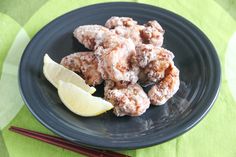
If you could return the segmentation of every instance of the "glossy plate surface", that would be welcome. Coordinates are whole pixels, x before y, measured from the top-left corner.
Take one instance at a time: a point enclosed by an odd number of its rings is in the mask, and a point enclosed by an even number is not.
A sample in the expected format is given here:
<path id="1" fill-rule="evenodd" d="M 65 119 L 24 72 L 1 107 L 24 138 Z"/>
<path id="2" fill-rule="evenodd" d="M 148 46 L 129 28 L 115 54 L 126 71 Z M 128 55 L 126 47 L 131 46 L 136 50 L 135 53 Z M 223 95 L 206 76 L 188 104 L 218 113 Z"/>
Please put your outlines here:
<path id="1" fill-rule="evenodd" d="M 173 138 L 187 131 L 199 122 L 209 110 L 213 104 L 218 92 L 221 74 L 219 61 L 215 50 L 211 43 L 201 31 L 187 20 L 175 14 L 163 9 L 147 5 L 134 3 L 104 3 L 90 6 L 75 10 L 60 17 L 48 24 L 40 31 L 35 36 L 29 44 L 22 57 L 19 72 L 19 82 L 22 95 L 27 106 L 35 117 L 45 126 L 57 134 L 74 142 L 88 146 L 105 149 L 133 149 L 158 144 Z M 104 114 L 100 116 L 89 118 L 80 117 L 72 113 L 63 105 L 58 96 L 57 91 L 45 78 L 42 71 L 44 54 L 48 53 L 53 60 L 59 62 L 62 57 L 71 53 L 79 51 L 86 50 L 73 36 L 72 32 L 77 26 L 89 24 L 99 24 L 104 25 L 105 21 L 112 16 L 127 16 L 133 18 L 142 24 L 150 20 L 157 20 L 165 30 L 165 34 L 164 47 L 172 51 L 175 56 L 174 60 L 176 65 L 180 70 L 180 77 L 181 83 L 180 88 L 176 95 L 168 101 L 165 105 L 156 107 L 150 107 L 145 114 L 139 117 L 117 117 L 110 112 Z M 98 86 L 95 95 L 103 96 L 103 86 Z"/>

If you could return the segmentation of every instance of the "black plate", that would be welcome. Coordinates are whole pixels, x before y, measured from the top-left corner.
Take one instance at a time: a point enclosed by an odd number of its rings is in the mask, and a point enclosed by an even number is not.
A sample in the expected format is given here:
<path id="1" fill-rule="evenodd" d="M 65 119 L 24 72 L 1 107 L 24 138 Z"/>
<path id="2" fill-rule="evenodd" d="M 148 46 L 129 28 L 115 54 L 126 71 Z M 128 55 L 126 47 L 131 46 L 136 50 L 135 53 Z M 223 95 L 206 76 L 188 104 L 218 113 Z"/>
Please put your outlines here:
<path id="1" fill-rule="evenodd" d="M 221 72 L 220 65 L 215 49 L 205 35 L 195 26 L 185 19 L 169 11 L 152 6 L 134 3 L 105 3 L 86 7 L 75 10 L 60 17 L 50 23 L 37 33 L 29 44 L 24 53 L 21 60 L 19 72 L 19 82 L 22 95 L 27 106 L 34 116 L 45 126 L 57 134 L 65 138 L 80 144 L 92 147 L 107 149 L 133 149 L 158 144 L 173 138 L 187 131 L 199 122 L 209 110 L 213 104 L 219 89 Z M 139 117 L 117 117 L 110 112 L 104 114 L 100 116 L 89 118 L 81 117 L 72 113 L 63 105 L 58 96 L 57 91 L 45 78 L 42 72 L 43 61 L 43 57 L 46 52 L 57 62 L 64 56 L 77 51 L 85 50 L 85 48 L 74 39 L 72 33 L 75 28 L 80 25 L 93 24 L 99 24 L 104 25 L 105 21 L 112 16 L 126 16 L 134 18 L 141 24 L 153 19 L 158 20 L 165 30 L 165 34 L 164 47 L 174 52 L 175 56 L 174 60 L 176 65 L 180 70 L 180 75 L 181 83 L 180 88 L 176 95 L 168 101 L 165 105 L 157 107 L 150 107 L 145 114 Z M 100 85 L 97 89 L 96 95 L 103 96 L 103 89 Z"/>

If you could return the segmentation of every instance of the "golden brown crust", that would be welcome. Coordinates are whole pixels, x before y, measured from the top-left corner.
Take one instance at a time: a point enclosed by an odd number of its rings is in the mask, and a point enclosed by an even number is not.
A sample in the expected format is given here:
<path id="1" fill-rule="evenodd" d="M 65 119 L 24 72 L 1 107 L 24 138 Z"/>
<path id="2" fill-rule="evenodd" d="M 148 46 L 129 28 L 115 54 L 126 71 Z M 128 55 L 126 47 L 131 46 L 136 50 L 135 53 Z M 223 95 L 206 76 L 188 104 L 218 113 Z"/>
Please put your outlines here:
<path id="1" fill-rule="evenodd" d="M 64 57 L 61 61 L 61 64 L 65 67 L 75 72 L 81 73 L 87 84 L 94 86 L 102 83 L 103 80 L 101 76 L 101 73 L 97 70 L 98 66 L 98 61 L 93 52 L 78 52 L 80 53 L 75 53 Z"/>
<path id="2" fill-rule="evenodd" d="M 150 99 L 152 104 L 155 105 L 161 105 L 163 104 L 176 93 L 179 88 L 180 83 L 179 78 L 179 70 L 172 64 L 166 69 L 165 74 L 165 76 L 161 81 L 157 83 L 149 90 L 148 95 Z"/>
<path id="3" fill-rule="evenodd" d="M 105 94 L 105 99 L 109 101 L 114 105 L 114 108 L 113 112 L 118 116 L 122 116 L 126 115 L 133 116 L 139 116 L 143 114 L 150 105 L 150 101 L 147 95 L 143 90 L 142 87 L 137 84 L 129 84 L 125 86 L 125 84 L 122 84 L 123 88 L 120 86 L 118 87 L 116 86 L 117 84 L 111 81 L 106 81 L 105 91 L 104 96 Z"/>

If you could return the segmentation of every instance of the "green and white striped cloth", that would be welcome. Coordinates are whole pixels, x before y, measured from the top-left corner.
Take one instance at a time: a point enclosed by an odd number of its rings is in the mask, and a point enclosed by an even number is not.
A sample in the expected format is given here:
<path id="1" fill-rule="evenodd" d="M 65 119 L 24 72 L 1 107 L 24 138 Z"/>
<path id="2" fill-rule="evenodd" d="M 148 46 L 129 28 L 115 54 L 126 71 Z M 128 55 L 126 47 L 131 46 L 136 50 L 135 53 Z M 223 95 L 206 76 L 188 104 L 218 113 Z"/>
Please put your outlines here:
<path id="1" fill-rule="evenodd" d="M 222 82 L 220 92 L 217 101 L 207 116 L 195 127 L 188 132 L 181 136 L 163 144 L 146 148 L 121 152 L 132 156 L 143 157 L 200 157 L 236 157 L 236 70 L 236 0 L 207 0 L 203 1 L 197 0 L 129 0 L 132 2 L 145 3 L 161 7 L 169 10 L 181 15 L 196 25 L 207 35 L 214 45 L 220 58 L 222 69 Z M 76 153 L 69 151 L 13 133 L 8 131 L 8 126 L 13 125 L 39 131 L 45 133 L 53 134 L 36 120 L 25 106 L 20 95 L 17 82 L 19 61 L 24 49 L 34 35 L 45 25 L 57 17 L 71 10 L 88 5 L 108 1 L 100 0 L 83 1 L 81 0 L 0 0 L 0 157 L 68 157 L 83 156 Z"/>

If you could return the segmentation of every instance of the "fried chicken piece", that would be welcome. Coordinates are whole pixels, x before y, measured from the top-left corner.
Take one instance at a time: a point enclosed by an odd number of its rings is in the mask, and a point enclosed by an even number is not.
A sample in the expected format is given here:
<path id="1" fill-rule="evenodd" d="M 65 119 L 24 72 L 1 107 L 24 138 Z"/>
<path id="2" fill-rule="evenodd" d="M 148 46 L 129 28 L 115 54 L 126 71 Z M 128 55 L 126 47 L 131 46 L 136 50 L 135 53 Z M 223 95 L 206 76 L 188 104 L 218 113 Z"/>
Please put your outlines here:
<path id="1" fill-rule="evenodd" d="M 163 104 L 175 94 L 179 88 L 180 83 L 179 76 L 179 70 L 173 65 L 175 64 L 170 64 L 170 65 L 165 71 L 165 75 L 163 79 L 155 84 L 149 91 L 148 93 L 148 97 L 149 97 L 152 104 L 155 105 L 161 105 Z"/>
<path id="2" fill-rule="evenodd" d="M 149 21 L 144 25 L 145 27 L 145 29 L 141 30 L 141 37 L 143 41 L 143 43 L 147 44 L 151 44 L 158 47 L 161 47 L 163 43 L 164 37 L 163 38 L 164 32 L 164 31 L 160 24 L 155 20 L 153 21 Z"/>
<path id="3" fill-rule="evenodd" d="M 133 41 L 135 45 L 135 46 L 142 43 L 142 39 L 140 35 L 140 31 L 145 28 L 145 27 L 141 25 L 137 25 L 137 21 L 135 21 L 131 18 L 127 17 L 110 17 L 112 18 L 108 19 L 105 25 L 106 27 L 110 28 L 110 31 L 118 35 L 128 39 L 129 38 L 131 38 Z"/>
<path id="4" fill-rule="evenodd" d="M 150 82 L 157 82 L 163 78 L 164 78 L 166 69 L 173 63 L 174 54 L 168 50 L 163 48 L 152 47 L 151 49 L 141 49 L 141 51 L 137 51 L 136 60 L 142 68 L 140 71 L 139 78 L 142 83 L 149 81 Z M 146 48 L 146 45 L 143 47 Z"/>
<path id="5" fill-rule="evenodd" d="M 121 17 L 113 16 L 107 20 L 105 24 L 105 28 L 106 27 L 110 29 L 112 29 L 118 26 L 132 27 L 133 26 L 137 25 L 137 21 L 134 21 L 132 18 L 128 17 Z"/>
<path id="6" fill-rule="evenodd" d="M 141 45 L 137 51 L 135 58 L 134 56 L 134 61 L 136 61 L 141 68 L 139 75 L 139 81 L 142 83 L 148 84 L 150 82 L 154 82 L 155 84 L 148 93 L 148 95 L 150 99 L 152 104 L 157 105 L 161 105 L 163 104 L 176 93 L 179 87 L 179 71 L 174 65 L 173 59 L 174 57 L 173 53 L 168 50 L 161 48 L 145 45 Z"/>
<path id="7" fill-rule="evenodd" d="M 135 47 L 133 41 L 130 39 L 126 39 L 110 32 L 107 28 L 97 25 L 84 25 L 86 26 L 81 26 L 77 28 L 74 32 L 75 37 L 83 44 L 87 47 L 91 49 L 95 49 L 95 54 L 98 59 L 98 70 L 102 75 L 103 79 L 110 79 L 117 82 L 120 81 L 129 81 L 133 83 L 136 83 L 138 79 L 138 68 L 131 66 L 130 61 L 131 56 L 135 53 Z"/>
<path id="8" fill-rule="evenodd" d="M 75 38 L 77 38 L 80 43 L 81 43 L 87 48 L 91 50 L 95 50 L 97 46 L 98 46 L 102 43 L 104 38 L 107 36 L 111 36 L 112 34 L 109 30 L 109 29 L 100 25 L 83 25 L 85 26 L 80 26 L 75 29 L 73 33 Z"/>
<path id="9" fill-rule="evenodd" d="M 144 26 L 138 25 L 137 25 L 130 27 L 118 26 L 113 29 L 111 29 L 111 33 L 112 32 L 118 35 L 128 39 L 128 38 L 132 39 L 133 43 L 134 41 L 135 46 L 140 44 L 142 43 L 142 39 L 140 35 L 140 31 L 142 30 Z"/>
<path id="10" fill-rule="evenodd" d="M 108 80 L 106 83 L 104 95 L 105 95 L 105 99 L 109 101 L 114 105 L 114 109 L 113 111 L 115 115 L 120 116 L 128 115 L 131 116 L 139 116 L 143 114 L 149 107 L 150 105 L 150 101 L 147 95 L 143 90 L 142 87 L 137 84 L 128 84 L 125 88 L 123 83 L 118 83 L 118 87 L 117 88 L 117 83 Z"/>
<path id="11" fill-rule="evenodd" d="M 102 80 L 101 74 L 97 69 L 98 65 L 98 61 L 96 57 L 93 52 L 80 52 L 72 54 L 66 56 L 62 59 L 60 64 L 69 69 L 75 72 L 81 73 L 87 84 L 94 86 L 102 83 L 103 79 Z"/>
<path id="12" fill-rule="evenodd" d="M 144 68 L 152 61 L 156 60 L 157 58 L 158 53 L 160 53 L 161 49 L 162 48 L 154 47 L 153 45 L 149 44 L 139 44 L 141 45 L 136 46 L 136 54 L 132 56 L 131 60 L 133 64 L 134 64 L 142 68 Z"/>
<path id="13" fill-rule="evenodd" d="M 128 17 L 110 17 L 112 18 L 108 19 L 105 25 L 107 28 L 111 29 L 112 32 L 116 33 L 116 34 L 126 38 L 131 38 L 137 47 L 140 44 L 144 43 L 147 44 L 151 44 L 155 46 L 156 47 L 161 47 L 163 43 L 164 37 L 163 39 L 164 32 L 163 28 L 161 26 L 156 20 L 150 21 L 143 25 L 138 25 L 138 22 Z"/>
<path id="14" fill-rule="evenodd" d="M 130 84 L 132 83 L 125 81 L 123 81 L 115 82 L 111 80 L 106 80 L 105 82 L 104 93 L 107 93 L 108 90 L 117 89 L 121 89 L 125 88 Z"/>
<path id="15" fill-rule="evenodd" d="M 131 65 L 131 56 L 135 54 L 136 53 L 134 44 L 131 39 L 126 39 L 122 37 L 117 36 L 116 34 L 105 39 L 101 46 L 98 47 L 95 51 L 95 55 L 97 56 L 98 60 L 98 70 L 102 75 L 103 79 L 107 80 L 108 79 L 115 81 L 115 82 L 124 81 L 135 83 L 137 82 L 138 78 L 138 76 L 139 68 Z"/>

